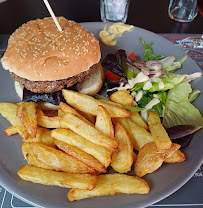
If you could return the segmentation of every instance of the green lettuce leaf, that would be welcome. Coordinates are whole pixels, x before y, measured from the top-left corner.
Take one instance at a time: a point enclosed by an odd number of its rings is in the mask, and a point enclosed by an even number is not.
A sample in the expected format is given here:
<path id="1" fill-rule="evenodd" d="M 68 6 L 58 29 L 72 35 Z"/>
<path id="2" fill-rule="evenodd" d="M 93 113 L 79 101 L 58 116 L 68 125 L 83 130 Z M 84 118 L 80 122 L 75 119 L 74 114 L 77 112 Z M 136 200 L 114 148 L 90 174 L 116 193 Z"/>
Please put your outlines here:
<path id="1" fill-rule="evenodd" d="M 191 85 L 187 82 L 181 82 L 181 83 L 177 85 L 169 91 L 167 97 L 165 105 L 165 112 L 163 120 L 163 124 L 165 128 L 169 128 L 173 126 L 182 125 L 191 125 L 196 126 L 203 127 L 203 118 L 201 114 L 198 109 L 191 104 L 189 100 L 189 95 L 192 91 Z"/>
<path id="2" fill-rule="evenodd" d="M 171 89 L 176 85 L 180 83 L 184 80 L 187 79 L 188 75 L 183 75 L 171 73 L 170 73 L 160 76 L 160 80 L 161 78 L 164 84 L 164 88 L 160 90 L 165 91 Z M 150 92 L 160 91 L 159 88 L 159 83 L 157 82 L 152 82 L 152 88 L 149 89 Z"/>

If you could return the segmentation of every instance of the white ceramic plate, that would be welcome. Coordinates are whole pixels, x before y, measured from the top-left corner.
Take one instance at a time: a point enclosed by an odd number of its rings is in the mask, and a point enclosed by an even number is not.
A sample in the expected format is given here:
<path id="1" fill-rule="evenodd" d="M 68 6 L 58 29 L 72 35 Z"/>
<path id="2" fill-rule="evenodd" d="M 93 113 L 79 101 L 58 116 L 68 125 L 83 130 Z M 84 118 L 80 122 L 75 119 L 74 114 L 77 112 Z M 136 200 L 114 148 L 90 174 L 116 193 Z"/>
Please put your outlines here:
<path id="1" fill-rule="evenodd" d="M 26 162 L 25 162 L 21 153 L 21 139 L 18 135 L 7 137 L 3 131 L 6 128 L 10 126 L 9 122 L 1 116 L 0 119 L 0 184 L 13 194 L 18 197 L 27 202 L 38 207 L 60 208 L 64 207 L 65 208 L 104 208 L 108 207 L 115 208 L 124 208 L 145 207 L 155 203 L 163 199 L 173 193 L 186 183 L 193 175 L 201 164 L 203 159 L 202 148 L 203 150 L 203 130 L 196 133 L 189 147 L 183 150 L 186 155 L 186 161 L 180 164 L 165 164 L 157 171 L 144 177 L 151 189 L 150 194 L 146 195 L 122 195 L 98 197 L 70 203 L 66 196 L 68 189 L 54 187 L 50 187 L 23 181 L 18 177 L 17 172 Z M 127 32 L 119 39 L 118 44 L 114 47 L 109 47 L 101 44 L 102 57 L 119 49 L 125 49 L 129 53 L 133 51 L 135 52 L 136 56 L 143 57 L 144 53 L 143 47 L 140 41 L 140 36 L 142 36 L 147 43 L 152 41 L 155 54 L 162 54 L 166 56 L 171 55 L 175 55 L 178 59 L 184 56 L 184 51 L 178 48 L 173 44 L 160 36 L 140 28 L 135 27 L 132 32 Z M 12 79 L 9 75 L 8 71 L 5 71 L 0 65 L 0 87 L 1 91 L 0 96 L 0 102 L 20 102 L 15 92 Z M 183 66 L 178 72 L 189 74 L 200 70 L 193 60 L 188 57 Z M 97 38 L 99 32 L 103 27 L 104 23 L 83 23 L 82 25 L 95 35 Z M 197 108 L 203 113 L 203 96 L 200 95 L 194 103 Z M 201 78 L 192 82 L 193 88 L 203 90 L 203 79 Z"/>

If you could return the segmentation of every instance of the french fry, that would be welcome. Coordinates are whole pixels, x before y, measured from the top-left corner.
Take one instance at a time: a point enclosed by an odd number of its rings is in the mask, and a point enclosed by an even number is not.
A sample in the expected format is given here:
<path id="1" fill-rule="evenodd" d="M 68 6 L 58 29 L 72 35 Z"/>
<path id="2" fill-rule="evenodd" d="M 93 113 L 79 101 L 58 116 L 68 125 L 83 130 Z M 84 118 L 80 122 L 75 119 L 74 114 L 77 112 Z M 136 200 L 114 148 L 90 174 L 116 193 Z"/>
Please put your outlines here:
<path id="1" fill-rule="evenodd" d="M 170 157 L 169 157 L 164 160 L 165 163 L 179 163 L 184 161 L 185 159 L 185 154 L 179 150 L 175 151 L 173 155 Z"/>
<path id="2" fill-rule="evenodd" d="M 148 131 L 149 129 L 148 125 L 147 125 L 138 112 L 134 111 L 133 113 L 132 111 L 132 114 L 130 118 L 133 122 L 134 122 Z"/>
<path id="3" fill-rule="evenodd" d="M 72 174 L 63 172 L 59 172 L 51 170 L 49 170 L 37 167 L 25 165 L 17 173 L 21 179 L 35 183 L 44 184 L 42 185 L 57 186 L 67 188 L 75 188 L 91 190 L 95 187 L 97 180 L 97 176 L 88 174 Z"/>
<path id="4" fill-rule="evenodd" d="M 70 190 L 67 195 L 69 200 L 72 201 L 99 196 L 111 195 L 122 194 L 145 194 L 149 193 L 150 189 L 147 183 L 142 179 L 135 176 L 129 176 L 124 174 L 116 173 L 114 174 L 108 174 L 100 175 L 98 176 L 98 180 L 95 188 L 91 191 L 84 190 L 80 189 L 75 189 L 75 188 Z"/>
<path id="5" fill-rule="evenodd" d="M 74 146 L 68 144 L 68 143 L 55 139 L 54 141 L 58 148 L 62 150 L 70 155 L 75 158 L 79 160 L 96 170 L 100 172 L 106 173 L 106 170 L 103 164 L 99 162 L 96 158 L 80 149 Z"/>
<path id="6" fill-rule="evenodd" d="M 58 116 L 58 110 L 43 110 L 44 115 L 50 117 L 54 117 Z"/>
<path id="7" fill-rule="evenodd" d="M 51 131 L 49 129 L 43 128 L 39 128 L 39 130 L 37 136 L 41 142 L 42 143 L 48 146 L 52 147 L 56 147 L 56 145 L 55 145 L 53 137 L 51 137 Z"/>
<path id="8" fill-rule="evenodd" d="M 62 110 L 58 109 L 58 117 L 60 117 L 64 115 L 64 112 Z"/>
<path id="9" fill-rule="evenodd" d="M 69 90 L 62 90 L 64 98 L 65 98 L 67 103 L 71 105 L 73 107 L 77 109 L 86 113 L 88 113 L 95 116 L 97 115 L 97 110 L 99 105 L 101 105 L 105 107 L 109 113 L 110 115 L 110 117 L 130 117 L 131 113 L 128 111 L 123 107 L 109 104 L 101 101 L 102 100 L 97 100 L 94 98 L 93 97 Z"/>
<path id="10" fill-rule="evenodd" d="M 125 173 L 131 170 L 131 167 L 133 163 L 133 147 L 130 136 L 123 126 L 121 124 L 117 123 L 115 127 L 115 140 L 118 141 L 118 142 L 120 146 L 120 151 L 121 152 L 117 153 L 114 152 L 112 156 L 111 167 L 116 171 L 120 173 Z"/>
<path id="11" fill-rule="evenodd" d="M 110 163 L 111 159 L 111 152 L 110 152 L 105 148 L 99 145 L 97 145 L 85 139 L 71 130 L 65 129 L 53 129 L 52 132 L 51 136 L 57 139 L 58 140 L 68 143 L 68 144 L 76 147 L 93 156 L 99 161 L 106 167 L 108 167 Z"/>
<path id="12" fill-rule="evenodd" d="M 37 121 L 40 126 L 47 128 L 60 128 L 61 126 L 59 120 L 60 122 L 60 117 L 56 116 L 57 117 L 51 117 L 45 116 L 42 110 L 38 109 L 37 110 Z"/>
<path id="13" fill-rule="evenodd" d="M 166 131 L 161 123 L 160 118 L 158 114 L 159 113 L 153 112 L 149 112 L 148 117 L 148 122 L 150 131 L 153 137 L 158 149 L 169 149 L 171 146 L 172 142 L 169 137 Z"/>
<path id="14" fill-rule="evenodd" d="M 74 115 L 82 120 L 92 126 L 94 126 L 94 124 L 92 123 L 84 117 L 74 109 L 66 104 L 62 102 L 60 102 L 59 109 L 64 113 L 69 113 L 73 115 Z"/>
<path id="15" fill-rule="evenodd" d="M 111 118 L 109 115 L 108 111 L 102 106 L 98 106 L 98 113 L 96 119 L 95 127 L 99 130 L 101 131 L 106 135 L 111 136 L 109 137 L 114 138 L 114 128 L 112 123 Z"/>
<path id="16" fill-rule="evenodd" d="M 17 110 L 18 106 L 17 104 L 9 103 L 2 102 L 1 104 L 0 102 L 0 111 L 1 115 L 7 119 L 11 124 L 12 125 L 17 128 L 18 133 L 20 134 L 22 138 L 26 139 L 29 138 L 30 135 L 29 134 L 26 130 L 25 128 L 18 117 L 17 117 L 16 113 L 17 115 Z"/>
<path id="17" fill-rule="evenodd" d="M 37 133 L 37 119 L 36 108 L 36 104 L 33 102 L 22 102 L 18 105 L 17 114 L 17 115 L 20 119 L 22 123 L 27 131 L 31 136 L 35 137 Z"/>
<path id="18" fill-rule="evenodd" d="M 106 104 L 112 106 L 119 107 L 123 108 L 123 104 L 122 106 L 121 104 L 110 101 L 111 100 L 100 99 L 100 101 L 102 104 L 100 105 Z"/>
<path id="19" fill-rule="evenodd" d="M 54 170 L 54 168 L 42 162 L 35 157 L 31 148 L 31 144 L 29 143 L 23 143 L 21 148 L 22 152 L 23 155 L 28 164 L 28 165 L 33 166 L 34 166 L 46 169 L 53 170 Z"/>
<path id="20" fill-rule="evenodd" d="M 55 145 L 53 137 L 51 137 L 51 131 L 49 129 L 38 127 L 38 129 L 36 137 L 32 137 L 31 135 L 28 139 L 25 140 L 24 138 L 24 142 L 29 143 L 35 142 L 42 143 L 48 146 L 52 147 L 56 147 L 56 145 Z"/>
<path id="21" fill-rule="evenodd" d="M 134 151 L 133 153 L 133 162 L 135 163 L 137 159 L 137 155 Z"/>
<path id="22" fill-rule="evenodd" d="M 42 162 L 54 168 L 55 170 L 60 171 L 71 173 L 91 173 L 93 174 L 97 172 L 89 166 L 78 160 L 60 150 L 58 150 L 52 147 L 49 147 L 43 144 L 39 143 L 32 143 L 31 146 L 33 152 L 36 158 Z"/>
<path id="23" fill-rule="evenodd" d="M 61 124 L 67 128 L 71 128 L 70 129 L 78 134 L 89 141 L 98 145 L 100 145 L 108 149 L 108 150 L 113 152 L 118 146 L 117 142 L 115 140 L 108 136 L 103 134 L 103 133 L 85 122 L 79 118 L 71 114 L 68 113 L 61 117 L 60 122 Z"/>
<path id="24" fill-rule="evenodd" d="M 110 97 L 111 101 L 116 102 L 114 103 L 118 103 L 124 106 L 135 106 L 133 97 L 130 95 L 129 91 L 125 90 L 120 90 L 118 91 L 117 91 L 113 93 L 112 94 Z"/>
<path id="25" fill-rule="evenodd" d="M 160 118 L 158 114 L 158 113 L 150 111 L 148 113 L 148 121 L 147 121 L 149 125 L 150 122 L 150 125 L 155 125 L 160 123 L 161 121 L 160 122 Z M 149 115 L 150 113 L 150 117 Z"/>
<path id="26" fill-rule="evenodd" d="M 18 131 L 16 127 L 12 126 L 11 126 L 7 128 L 3 131 L 5 132 L 7 136 L 10 136 L 18 133 Z"/>
<path id="27" fill-rule="evenodd" d="M 123 119 L 118 119 L 118 121 L 128 132 L 129 133 L 132 140 L 133 145 L 134 149 L 138 151 L 146 144 L 150 142 L 153 142 L 154 140 L 151 134 L 142 127 L 141 127 L 131 120 L 132 119 L 126 118 L 121 118 Z"/>
<path id="28" fill-rule="evenodd" d="M 77 110 L 78 113 L 89 121 L 94 125 L 96 121 L 96 117 L 95 116 L 84 112 L 79 110 Z"/>
<path id="29" fill-rule="evenodd" d="M 178 144 L 172 143 L 171 147 L 168 149 L 162 150 L 157 148 L 156 143 L 155 145 L 154 141 L 143 146 L 141 150 L 140 150 L 138 154 L 137 159 L 134 165 L 135 174 L 139 177 L 142 177 L 147 174 L 156 171 L 162 164 L 166 158 L 171 157 L 174 153 L 176 151 L 180 148 L 180 145 Z"/>

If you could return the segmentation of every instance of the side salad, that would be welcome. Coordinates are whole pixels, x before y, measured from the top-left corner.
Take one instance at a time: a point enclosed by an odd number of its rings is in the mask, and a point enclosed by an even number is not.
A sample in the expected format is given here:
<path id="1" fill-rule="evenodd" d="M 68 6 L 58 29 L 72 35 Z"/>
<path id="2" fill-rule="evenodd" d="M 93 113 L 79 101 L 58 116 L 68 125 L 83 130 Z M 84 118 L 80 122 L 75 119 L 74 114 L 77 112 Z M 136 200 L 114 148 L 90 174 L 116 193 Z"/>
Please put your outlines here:
<path id="1" fill-rule="evenodd" d="M 179 136 L 171 136 L 175 139 L 185 136 L 190 135 L 187 139 L 191 138 L 191 134 L 203 127 L 203 118 L 200 112 L 192 103 L 198 96 L 201 92 L 198 90 L 192 90 L 190 82 L 193 80 L 202 76 L 202 72 L 197 72 L 189 75 L 187 74 L 180 74 L 174 73 L 177 69 L 181 67 L 184 62 L 187 58 L 187 55 L 177 61 L 175 56 L 164 57 L 163 55 L 157 55 L 153 53 L 152 42 L 146 44 L 142 37 L 141 41 L 145 50 L 143 61 L 138 61 L 133 51 L 128 56 L 125 50 L 120 49 L 114 54 L 109 54 L 103 59 L 102 66 L 107 70 L 105 74 L 106 78 L 104 85 L 107 91 L 107 98 L 110 98 L 110 95 L 116 91 L 121 90 L 128 90 L 134 99 L 134 106 L 124 106 L 130 111 L 138 111 L 146 122 L 147 118 L 147 111 L 156 111 L 161 117 L 163 126 L 167 129 L 169 134 L 174 135 L 174 132 L 178 132 Z"/>

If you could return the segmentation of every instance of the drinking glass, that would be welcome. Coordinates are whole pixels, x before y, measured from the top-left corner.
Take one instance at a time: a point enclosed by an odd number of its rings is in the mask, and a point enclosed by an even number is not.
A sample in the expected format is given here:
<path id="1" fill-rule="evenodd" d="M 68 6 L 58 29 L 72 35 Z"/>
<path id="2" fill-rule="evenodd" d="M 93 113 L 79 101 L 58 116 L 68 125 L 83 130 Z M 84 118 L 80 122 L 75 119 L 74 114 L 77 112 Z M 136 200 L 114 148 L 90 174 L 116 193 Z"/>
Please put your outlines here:
<path id="1" fill-rule="evenodd" d="M 128 9 L 130 1 L 131 0 L 100 0 L 100 9 L 101 17 L 102 21 L 107 22 L 121 22 L 125 23 L 127 19 L 128 13 Z"/>
<path id="2" fill-rule="evenodd" d="M 196 16 L 198 12 L 197 1 L 198 0 L 170 0 L 168 11 L 170 18 L 180 22 L 191 22 Z"/>

